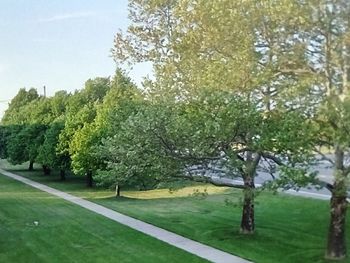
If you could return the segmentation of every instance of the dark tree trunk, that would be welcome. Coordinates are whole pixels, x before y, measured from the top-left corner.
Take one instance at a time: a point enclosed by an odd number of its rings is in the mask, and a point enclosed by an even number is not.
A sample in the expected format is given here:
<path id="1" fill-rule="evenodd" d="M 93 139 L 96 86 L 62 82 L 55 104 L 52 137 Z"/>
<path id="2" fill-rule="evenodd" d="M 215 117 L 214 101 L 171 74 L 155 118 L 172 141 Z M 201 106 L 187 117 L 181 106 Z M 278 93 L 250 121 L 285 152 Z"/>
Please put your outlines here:
<path id="1" fill-rule="evenodd" d="M 347 205 L 347 197 L 346 176 L 343 165 L 344 161 L 344 153 L 340 149 L 336 147 L 335 156 L 335 181 L 333 186 L 332 195 L 330 203 L 330 221 L 328 235 L 328 240 L 326 254 L 326 258 L 329 259 L 340 260 L 346 258 L 346 246 L 345 225 Z"/>
<path id="2" fill-rule="evenodd" d="M 116 185 L 116 197 L 120 197 L 121 188 L 120 185 Z"/>
<path id="3" fill-rule="evenodd" d="M 326 258 L 331 259 L 335 259 L 340 260 L 346 258 L 346 247 L 345 242 L 346 244 L 345 233 L 345 223 L 347 204 L 345 196 L 338 197 L 333 194 L 331 200 L 330 204 L 331 208 L 331 216 L 328 235 L 328 242 L 327 247 Z"/>
<path id="4" fill-rule="evenodd" d="M 50 175 L 51 171 L 51 169 L 46 165 L 44 165 L 42 166 L 44 175 Z"/>
<path id="5" fill-rule="evenodd" d="M 92 172 L 93 171 L 89 170 L 86 175 L 87 177 L 87 185 L 88 187 L 92 187 L 93 185 L 93 181 Z"/>
<path id="6" fill-rule="evenodd" d="M 251 177 L 249 177 L 244 179 L 244 183 L 245 187 L 243 191 L 244 198 L 243 202 L 243 206 L 241 222 L 240 232 L 244 234 L 253 234 L 255 229 L 254 210 L 254 182 Z"/>
<path id="7" fill-rule="evenodd" d="M 60 177 L 61 181 L 65 181 L 66 179 L 65 171 L 66 170 L 62 169 L 60 171 Z"/>
<path id="8" fill-rule="evenodd" d="M 33 171 L 33 167 L 34 163 L 33 161 L 30 161 L 28 170 L 31 171 Z"/>

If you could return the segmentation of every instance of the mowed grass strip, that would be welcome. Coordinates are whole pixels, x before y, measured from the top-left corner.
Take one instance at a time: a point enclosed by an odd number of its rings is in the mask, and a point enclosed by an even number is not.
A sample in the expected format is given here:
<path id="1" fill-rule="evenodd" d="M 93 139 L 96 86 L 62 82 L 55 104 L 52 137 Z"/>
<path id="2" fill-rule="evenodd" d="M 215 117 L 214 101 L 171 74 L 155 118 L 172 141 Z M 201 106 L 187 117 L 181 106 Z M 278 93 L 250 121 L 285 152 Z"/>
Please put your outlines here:
<path id="1" fill-rule="evenodd" d="M 324 255 L 329 217 L 329 202 L 308 198 L 291 196 L 286 194 L 280 194 L 276 195 L 266 192 L 258 196 L 255 207 L 256 219 L 256 234 L 249 236 L 239 234 L 239 227 L 241 216 L 241 210 L 240 201 L 242 194 L 240 190 L 235 190 L 210 186 L 193 186 L 171 193 L 166 189 L 160 189 L 148 191 L 123 191 L 121 199 L 115 199 L 113 191 L 98 189 L 92 189 L 86 188 L 83 178 L 75 177 L 69 177 L 67 182 L 60 182 L 57 174 L 50 176 L 43 176 L 41 171 L 30 172 L 22 170 L 18 167 L 6 166 L 11 169 L 17 169 L 17 173 L 32 179 L 100 204 L 104 206 L 198 241 L 231 253 L 251 260 L 257 263 L 318 263 L 331 262 L 323 259 Z M 197 196 L 188 196 L 195 193 L 195 189 L 206 190 L 211 194 L 206 197 Z M 350 249 L 350 232 L 347 231 L 348 248 Z M 350 216 L 347 220 L 347 229 L 350 230 Z M 350 259 L 337 262 L 350 262 Z"/>
<path id="2" fill-rule="evenodd" d="M 89 211 L 43 192 L 37 190 L 16 181 L 0 175 L 0 262 L 103 262 L 206 262 L 200 258 L 136 231 Z"/>
<path id="3" fill-rule="evenodd" d="M 112 197 L 103 199 L 98 198 L 90 200 L 120 212 L 153 224 L 179 234 L 253 261 L 259 263 L 299 263 L 329 262 L 323 259 L 327 233 L 329 210 L 327 201 L 317 200 L 306 198 L 290 196 L 284 194 L 274 195 L 270 193 L 263 193 L 257 198 L 255 207 L 256 217 L 256 234 L 247 236 L 239 233 L 239 228 L 241 216 L 241 209 L 240 205 L 241 191 L 227 190 L 226 193 L 210 195 L 205 198 L 197 197 L 185 197 L 149 199 L 137 198 L 137 192 L 129 192 L 124 195 L 133 195 L 133 198 L 125 197 L 118 200 Z M 226 205 L 224 200 L 230 200 L 231 205 Z M 347 226 L 350 230 L 350 221 L 348 215 Z M 164 190 L 164 197 L 170 194 Z M 348 230 L 347 235 L 349 241 L 350 237 Z M 349 259 L 340 262 L 350 262 Z"/>

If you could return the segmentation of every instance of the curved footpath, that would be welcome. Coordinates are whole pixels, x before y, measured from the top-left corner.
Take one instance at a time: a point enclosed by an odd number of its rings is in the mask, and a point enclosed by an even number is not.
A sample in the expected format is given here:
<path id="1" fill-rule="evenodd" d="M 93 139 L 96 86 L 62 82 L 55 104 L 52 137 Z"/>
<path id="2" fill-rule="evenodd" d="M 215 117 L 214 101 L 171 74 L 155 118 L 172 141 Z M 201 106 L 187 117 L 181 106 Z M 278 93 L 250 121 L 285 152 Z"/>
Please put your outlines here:
<path id="1" fill-rule="evenodd" d="M 28 179 L 10 172 L 0 169 L 0 173 L 6 176 L 31 186 L 40 190 L 61 198 L 75 204 L 106 217 L 117 222 L 132 228 L 143 233 L 158 239 L 171 245 L 186 251 L 204 259 L 214 262 L 221 263 L 247 263 L 251 262 L 228 253 L 203 244 L 192 240 L 171 232 L 136 219 L 122 214 L 102 206 L 75 196 L 55 189 Z"/>

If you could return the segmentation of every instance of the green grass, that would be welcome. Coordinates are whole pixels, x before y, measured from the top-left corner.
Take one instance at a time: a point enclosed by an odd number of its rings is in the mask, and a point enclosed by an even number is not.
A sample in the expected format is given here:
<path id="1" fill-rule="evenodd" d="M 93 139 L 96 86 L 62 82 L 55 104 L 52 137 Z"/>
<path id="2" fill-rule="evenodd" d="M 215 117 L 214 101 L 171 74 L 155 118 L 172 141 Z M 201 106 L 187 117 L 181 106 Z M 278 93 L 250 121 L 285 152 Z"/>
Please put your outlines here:
<path id="1" fill-rule="evenodd" d="M 68 182 L 60 182 L 57 176 L 44 177 L 37 172 L 32 173 L 21 170 L 17 173 L 57 188 L 85 198 L 115 210 L 164 228 L 190 238 L 242 257 L 247 258 L 257 263 L 265 263 L 329 262 L 323 260 L 329 217 L 329 207 L 326 201 L 291 196 L 284 194 L 274 195 L 270 193 L 263 193 L 258 197 L 256 207 L 256 234 L 249 236 L 242 235 L 238 232 L 241 213 L 239 202 L 241 195 L 241 191 L 209 186 L 192 186 L 171 194 L 168 190 L 136 191 L 129 191 L 121 193 L 125 196 L 117 200 L 112 191 L 97 189 L 86 189 L 81 178 L 68 178 Z M 193 196 L 189 196 L 196 188 L 203 189 L 206 187 L 211 194 L 205 198 Z M 224 204 L 227 199 L 237 206 Z M 349 259 L 340 262 L 350 262 Z M 348 230 L 350 226 L 348 217 Z M 349 233 L 346 238 L 350 239 Z"/>
<path id="2" fill-rule="evenodd" d="M 327 202 L 316 200 L 300 198 L 284 195 L 276 196 L 267 193 L 260 196 L 256 207 L 256 221 L 257 227 L 256 234 L 252 236 L 241 235 L 238 231 L 241 209 L 237 207 L 224 205 L 226 197 L 237 203 L 241 195 L 239 191 L 228 191 L 226 194 L 212 195 L 204 199 L 191 197 L 150 199 L 151 200 L 124 198 L 118 201 L 113 198 L 105 199 L 95 199 L 94 201 L 105 206 L 191 238 L 251 260 L 258 262 L 323 262 L 326 232 L 328 223 L 328 206 Z"/>
<path id="3" fill-rule="evenodd" d="M 203 262 L 205 261 L 186 252 L 143 234 L 82 208 L 8 178 L 0 175 L 0 262 L 34 262 L 121 262 L 169 262 L 169 258 L 173 262 Z M 36 227 L 35 221 L 40 222 Z"/>

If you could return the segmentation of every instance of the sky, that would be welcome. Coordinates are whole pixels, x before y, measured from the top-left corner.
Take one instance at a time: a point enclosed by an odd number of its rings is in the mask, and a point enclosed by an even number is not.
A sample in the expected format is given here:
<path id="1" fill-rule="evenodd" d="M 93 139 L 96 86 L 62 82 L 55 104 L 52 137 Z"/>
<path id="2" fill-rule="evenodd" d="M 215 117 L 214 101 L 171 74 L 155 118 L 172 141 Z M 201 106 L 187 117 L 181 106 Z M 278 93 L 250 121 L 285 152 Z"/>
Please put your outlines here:
<path id="1" fill-rule="evenodd" d="M 113 38 L 118 29 L 126 30 L 128 23 L 127 0 L 0 0 L 0 117 L 2 116 L 10 101 L 17 93 L 20 88 L 27 88 L 36 87 L 39 93 L 43 95 L 43 88 L 45 84 L 48 96 L 52 96 L 58 90 L 72 91 L 83 88 L 85 81 L 90 78 L 112 76 L 117 66 L 111 57 L 110 51 L 113 46 Z M 134 68 L 129 75 L 138 84 L 150 71 L 149 67 L 140 65 Z"/>

